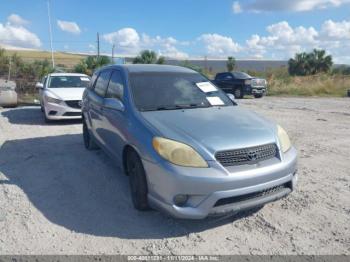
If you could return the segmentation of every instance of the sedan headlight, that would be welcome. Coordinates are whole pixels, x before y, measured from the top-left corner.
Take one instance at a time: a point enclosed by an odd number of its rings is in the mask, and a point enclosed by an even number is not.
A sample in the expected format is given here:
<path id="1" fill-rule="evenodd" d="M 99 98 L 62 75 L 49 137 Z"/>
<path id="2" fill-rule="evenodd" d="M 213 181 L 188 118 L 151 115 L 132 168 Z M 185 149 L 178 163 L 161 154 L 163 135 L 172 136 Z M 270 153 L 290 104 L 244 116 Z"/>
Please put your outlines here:
<path id="1" fill-rule="evenodd" d="M 46 97 L 47 102 L 51 103 L 60 104 L 63 102 L 62 100 L 55 98 L 47 96 Z"/>
<path id="2" fill-rule="evenodd" d="M 284 153 L 288 151 L 291 147 L 291 143 L 289 137 L 287 133 L 281 126 L 277 125 L 278 132 L 278 136 L 280 145 L 283 152 Z"/>
<path id="3" fill-rule="evenodd" d="M 208 165 L 206 161 L 191 147 L 185 144 L 168 139 L 160 137 L 155 137 L 152 142 L 153 146 L 156 152 L 162 157 L 172 163 L 176 165 L 190 167 L 206 168 Z"/>

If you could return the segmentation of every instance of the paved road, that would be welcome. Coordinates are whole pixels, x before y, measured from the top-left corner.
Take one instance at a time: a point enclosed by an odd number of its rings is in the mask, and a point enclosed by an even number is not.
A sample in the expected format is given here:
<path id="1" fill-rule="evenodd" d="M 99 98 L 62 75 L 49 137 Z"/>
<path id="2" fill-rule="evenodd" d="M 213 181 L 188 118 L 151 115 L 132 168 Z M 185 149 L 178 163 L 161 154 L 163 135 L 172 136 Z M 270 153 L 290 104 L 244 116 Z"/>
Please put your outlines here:
<path id="1" fill-rule="evenodd" d="M 128 180 L 102 151 L 88 152 L 83 147 L 80 122 L 65 122 L 45 124 L 39 108 L 33 107 L 10 109 L 0 109 L 0 139 L 3 143 L 0 149 L 0 254 L 190 254 L 350 254 L 350 160 L 350 99 L 280 98 L 267 98 L 260 99 L 247 99 L 239 101 L 240 106 L 250 108 L 284 126 L 300 153 L 300 184 L 298 190 L 285 199 L 268 205 L 261 210 L 249 212 L 227 218 L 198 221 L 177 220 L 155 211 L 142 213 L 133 209 L 129 196 Z"/>

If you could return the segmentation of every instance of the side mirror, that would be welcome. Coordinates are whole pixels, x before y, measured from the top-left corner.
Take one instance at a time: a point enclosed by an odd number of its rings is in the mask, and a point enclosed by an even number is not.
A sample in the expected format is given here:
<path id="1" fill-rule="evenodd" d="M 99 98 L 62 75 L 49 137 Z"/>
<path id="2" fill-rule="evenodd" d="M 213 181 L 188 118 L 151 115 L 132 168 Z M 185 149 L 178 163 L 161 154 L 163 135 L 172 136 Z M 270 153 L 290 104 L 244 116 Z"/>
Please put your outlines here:
<path id="1" fill-rule="evenodd" d="M 104 101 L 104 107 L 108 108 L 109 109 L 120 111 L 124 111 L 125 108 L 123 103 L 118 99 L 114 98 L 105 98 Z"/>
<path id="2" fill-rule="evenodd" d="M 39 89 L 43 89 L 44 87 L 42 83 L 41 82 L 37 82 L 35 86 L 35 87 Z"/>
<path id="3" fill-rule="evenodd" d="M 226 95 L 229 97 L 231 101 L 235 102 L 235 96 L 233 94 L 229 93 Z"/>

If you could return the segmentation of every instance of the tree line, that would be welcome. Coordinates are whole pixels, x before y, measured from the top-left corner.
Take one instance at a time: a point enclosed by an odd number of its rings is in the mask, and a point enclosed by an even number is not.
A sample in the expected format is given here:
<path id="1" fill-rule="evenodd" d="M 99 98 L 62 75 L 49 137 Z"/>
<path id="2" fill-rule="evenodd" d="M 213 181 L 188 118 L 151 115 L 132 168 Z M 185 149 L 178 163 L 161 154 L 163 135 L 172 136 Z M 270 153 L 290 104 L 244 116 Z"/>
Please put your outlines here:
<path id="1" fill-rule="evenodd" d="M 11 64 L 11 74 L 13 79 L 16 79 L 17 85 L 20 89 L 33 84 L 47 74 L 57 71 L 57 69 L 52 68 L 51 64 L 47 59 L 34 61 L 35 62 L 26 62 L 19 56 L 15 53 L 11 55 L 7 54 L 5 50 L 0 48 L 0 78 L 6 78 Z M 333 60 L 331 55 L 327 55 L 325 50 L 314 49 L 313 51 L 308 53 L 304 52 L 295 54 L 294 58 L 289 59 L 288 64 L 288 71 L 291 76 L 302 76 L 313 75 L 321 73 L 350 74 L 350 66 L 344 66 L 333 68 Z M 112 63 L 111 59 L 106 56 L 88 56 L 77 63 L 72 69 L 67 71 L 73 72 L 82 73 L 89 75 L 92 75 L 94 71 L 98 68 Z M 144 50 L 131 61 L 135 64 L 165 64 L 165 58 L 162 56 L 158 56 L 157 53 L 151 50 Z M 191 64 L 188 60 L 180 62 L 180 66 L 187 67 L 206 75 L 205 69 L 199 66 Z M 235 57 L 231 56 L 227 58 L 226 63 L 227 71 L 233 71 L 236 67 L 236 62 Z"/>

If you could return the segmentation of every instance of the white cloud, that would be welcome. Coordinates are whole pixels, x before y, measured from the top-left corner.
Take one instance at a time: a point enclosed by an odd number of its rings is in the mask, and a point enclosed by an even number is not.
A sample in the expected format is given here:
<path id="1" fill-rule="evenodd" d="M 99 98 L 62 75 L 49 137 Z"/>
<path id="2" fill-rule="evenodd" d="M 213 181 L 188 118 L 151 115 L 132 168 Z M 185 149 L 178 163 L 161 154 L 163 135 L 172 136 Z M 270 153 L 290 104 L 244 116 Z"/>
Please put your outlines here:
<path id="1" fill-rule="evenodd" d="M 76 22 L 72 22 L 68 21 L 57 20 L 57 24 L 59 28 L 63 31 L 68 32 L 74 34 L 79 34 L 81 33 L 81 29 L 80 28 Z"/>
<path id="2" fill-rule="evenodd" d="M 321 26 L 320 30 L 318 31 L 313 27 L 309 27 L 307 28 L 302 26 L 292 27 L 285 21 L 270 25 L 266 29 L 267 35 L 263 36 L 256 34 L 252 35 L 246 42 L 245 50 L 247 55 L 251 57 L 259 57 L 283 59 L 287 59 L 295 55 L 295 53 L 305 51 L 310 51 L 315 48 L 321 48 L 327 50 L 328 53 L 332 54 L 337 62 L 347 62 L 343 54 L 347 53 L 350 48 L 350 21 L 345 21 L 337 22 L 330 20 L 326 20 Z"/>
<path id="3" fill-rule="evenodd" d="M 133 28 L 123 28 L 117 31 L 103 35 L 103 39 L 107 42 L 111 44 L 115 44 L 117 50 L 123 54 L 134 55 L 138 54 L 141 50 L 146 49 L 152 49 L 157 50 L 159 54 L 171 58 L 184 59 L 188 57 L 188 54 L 177 49 L 176 45 L 180 45 L 183 44 L 172 37 L 168 37 L 164 38 L 159 36 L 153 37 L 146 34 L 141 35 Z"/>
<path id="4" fill-rule="evenodd" d="M 19 26 L 23 26 L 29 24 L 29 21 L 28 21 L 24 19 L 20 16 L 16 14 L 12 14 L 7 18 L 9 23 L 12 25 Z"/>
<path id="5" fill-rule="evenodd" d="M 328 20 L 323 23 L 321 31 L 322 35 L 330 39 L 338 39 L 336 40 L 345 39 L 350 39 L 350 21 L 346 21 L 346 20 L 339 22 L 335 22 L 331 20 Z"/>
<path id="6" fill-rule="evenodd" d="M 234 1 L 236 2 L 233 2 L 232 7 L 232 9 L 235 14 L 243 12 L 242 11 L 239 1 L 238 3 L 238 1 Z"/>
<path id="7" fill-rule="evenodd" d="M 284 0 L 286 1 L 280 0 L 267 0 L 263 1 L 259 0 L 254 0 L 246 3 L 245 2 L 244 9 L 255 12 L 286 11 L 291 11 L 298 12 L 309 11 L 317 9 L 324 9 L 332 7 L 338 7 L 342 5 L 350 3 L 350 0 L 296 0 L 290 1 Z"/>
<path id="8" fill-rule="evenodd" d="M 203 43 L 208 55 L 212 56 L 221 57 L 225 57 L 231 55 L 240 51 L 241 49 L 240 45 L 234 41 L 231 37 L 224 36 L 217 34 L 203 34 L 197 39 Z"/>
<path id="9" fill-rule="evenodd" d="M 4 24 L 0 23 L 0 44 L 9 47 L 35 48 L 39 48 L 41 46 L 41 42 L 37 35 L 31 32 L 22 25 L 28 22 L 19 16 L 14 14 L 8 17 L 8 21 Z"/>
<path id="10" fill-rule="evenodd" d="M 103 37 L 108 43 L 112 44 L 116 44 L 118 47 L 118 49 L 124 53 L 130 53 L 135 54 L 140 51 L 139 50 L 140 42 L 140 37 L 138 33 L 135 29 L 131 28 L 124 28 L 115 32 L 104 34 Z"/>
<path id="11" fill-rule="evenodd" d="M 266 29 L 269 35 L 265 36 L 260 36 L 256 34 L 252 35 L 251 38 L 246 41 L 248 53 L 254 57 L 263 55 L 268 53 L 272 56 L 273 53 L 279 52 L 282 59 L 289 57 L 295 53 L 314 47 L 318 46 L 318 37 L 319 33 L 312 27 L 306 28 L 301 26 L 293 28 L 285 21 L 283 21 L 278 23 L 270 25 Z"/>

